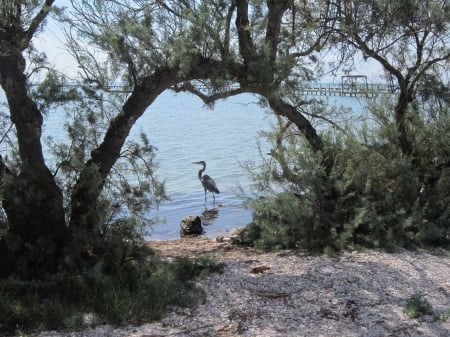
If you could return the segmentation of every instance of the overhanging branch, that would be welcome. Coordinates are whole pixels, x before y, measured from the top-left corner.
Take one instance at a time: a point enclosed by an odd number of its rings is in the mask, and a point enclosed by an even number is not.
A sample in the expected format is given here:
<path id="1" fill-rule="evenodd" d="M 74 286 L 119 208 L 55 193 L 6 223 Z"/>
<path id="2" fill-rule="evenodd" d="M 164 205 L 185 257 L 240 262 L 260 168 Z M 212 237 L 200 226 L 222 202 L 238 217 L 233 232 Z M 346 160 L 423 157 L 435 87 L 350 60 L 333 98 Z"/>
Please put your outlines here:
<path id="1" fill-rule="evenodd" d="M 26 44 L 28 47 L 28 44 L 31 40 L 40 24 L 41 24 L 48 14 L 49 13 L 54 2 L 54 0 L 46 0 L 45 2 L 36 16 L 35 16 L 26 32 Z"/>
<path id="2" fill-rule="evenodd" d="M 241 87 L 220 92 L 209 94 L 203 92 L 189 82 L 184 82 L 184 83 L 177 85 L 171 87 L 171 89 L 178 93 L 181 92 L 188 92 L 193 94 L 200 98 L 207 106 L 213 103 L 218 100 L 223 99 L 240 94 L 249 92 L 247 91 L 249 90 L 241 88 Z"/>

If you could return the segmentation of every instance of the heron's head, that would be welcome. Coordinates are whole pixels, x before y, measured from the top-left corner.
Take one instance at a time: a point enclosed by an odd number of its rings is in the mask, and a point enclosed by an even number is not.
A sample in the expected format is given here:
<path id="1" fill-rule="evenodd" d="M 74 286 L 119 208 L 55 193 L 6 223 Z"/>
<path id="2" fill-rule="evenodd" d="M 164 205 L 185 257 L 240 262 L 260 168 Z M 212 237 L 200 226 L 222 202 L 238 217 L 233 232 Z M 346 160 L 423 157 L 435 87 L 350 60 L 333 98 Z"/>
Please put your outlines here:
<path id="1" fill-rule="evenodd" d="M 206 165 L 205 161 L 200 161 L 196 162 L 193 162 L 193 164 L 195 164 Z"/>

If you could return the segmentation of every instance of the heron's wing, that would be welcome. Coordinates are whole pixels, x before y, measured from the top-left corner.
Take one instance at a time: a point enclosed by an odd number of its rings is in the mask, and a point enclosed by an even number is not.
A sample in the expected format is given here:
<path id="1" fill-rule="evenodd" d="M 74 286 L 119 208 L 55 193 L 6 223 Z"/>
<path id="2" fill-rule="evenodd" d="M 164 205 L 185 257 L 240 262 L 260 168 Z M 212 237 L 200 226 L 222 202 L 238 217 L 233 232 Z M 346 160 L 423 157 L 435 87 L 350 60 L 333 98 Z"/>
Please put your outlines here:
<path id="1" fill-rule="evenodd" d="M 211 177 L 207 175 L 203 175 L 202 180 L 203 186 L 209 191 L 214 193 L 219 194 L 220 192 L 215 182 Z"/>

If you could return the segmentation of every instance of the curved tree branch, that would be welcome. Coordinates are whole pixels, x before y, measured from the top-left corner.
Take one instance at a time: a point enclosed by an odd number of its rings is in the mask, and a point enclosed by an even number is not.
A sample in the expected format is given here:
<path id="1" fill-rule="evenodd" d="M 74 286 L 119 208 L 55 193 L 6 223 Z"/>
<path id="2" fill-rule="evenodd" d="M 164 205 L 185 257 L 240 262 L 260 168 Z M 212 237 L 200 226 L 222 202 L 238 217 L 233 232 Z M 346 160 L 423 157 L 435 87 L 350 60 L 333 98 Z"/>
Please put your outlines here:
<path id="1" fill-rule="evenodd" d="M 23 47 L 26 48 L 35 34 L 39 26 L 47 16 L 50 11 L 53 4 L 55 0 L 46 0 L 41 7 L 40 11 L 38 13 L 33 19 L 30 25 L 25 33 L 26 37 L 26 46 Z"/>

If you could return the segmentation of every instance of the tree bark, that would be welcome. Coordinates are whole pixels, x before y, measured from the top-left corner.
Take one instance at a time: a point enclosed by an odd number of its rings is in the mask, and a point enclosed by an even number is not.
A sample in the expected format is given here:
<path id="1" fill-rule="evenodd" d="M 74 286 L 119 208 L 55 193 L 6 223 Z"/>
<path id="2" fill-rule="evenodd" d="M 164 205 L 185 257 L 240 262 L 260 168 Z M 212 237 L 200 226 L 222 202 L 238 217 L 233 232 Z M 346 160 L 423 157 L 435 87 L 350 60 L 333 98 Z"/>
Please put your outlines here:
<path id="1" fill-rule="evenodd" d="M 270 106 L 277 115 L 283 116 L 295 124 L 301 133 L 303 133 L 314 151 L 322 151 L 323 147 L 322 140 L 310 122 L 294 107 L 285 102 L 275 94 L 279 88 L 277 83 L 273 83 L 275 76 L 275 65 L 279 41 L 279 37 L 281 30 L 282 17 L 291 4 L 290 0 L 276 1 L 267 1 L 268 11 L 268 16 L 265 40 L 270 47 L 270 52 L 267 60 L 262 59 L 255 47 L 250 33 L 251 31 L 248 16 L 248 0 L 236 1 L 237 14 L 235 23 L 239 39 L 239 47 L 240 53 L 244 61 L 244 68 L 239 68 L 240 74 L 234 74 L 234 78 L 243 79 L 249 79 L 253 77 L 254 81 L 246 81 L 238 80 L 243 89 L 260 94 L 268 100 Z M 263 67 L 262 75 L 256 77 L 254 73 L 255 70 L 247 66 L 250 62 L 258 60 L 258 71 Z M 243 70 L 247 74 L 242 74 Z M 330 161 L 328 164 L 333 165 Z"/>
<path id="2" fill-rule="evenodd" d="M 299 113 L 295 107 L 285 102 L 281 99 L 277 98 L 273 98 L 268 95 L 264 95 L 268 100 L 270 106 L 277 115 L 283 116 L 296 125 L 298 129 L 305 137 L 312 148 L 316 152 L 323 150 L 323 144 L 322 140 L 310 122 L 300 113 Z"/>
<path id="3" fill-rule="evenodd" d="M 236 5 L 237 11 L 235 24 L 237 29 L 239 46 L 240 53 L 243 58 L 245 64 L 247 67 L 254 57 L 255 48 L 252 40 L 251 35 L 250 23 L 248 17 L 248 0 L 237 0 Z"/>
<path id="4" fill-rule="evenodd" d="M 178 67 L 168 68 L 162 67 L 136 85 L 118 116 L 111 121 L 102 143 L 91 153 L 91 157 L 80 176 L 73 190 L 71 201 L 70 226 L 72 235 L 76 236 L 78 231 L 87 231 L 94 235 L 98 234 L 94 229 L 99 225 L 98 221 L 97 202 L 105 181 L 113 166 L 119 157 L 121 149 L 133 126 L 138 119 L 161 93 L 178 83 L 194 79 L 202 79 L 209 78 L 210 74 L 220 64 L 203 58 L 199 56 L 198 62 L 187 76 L 181 77 Z"/>
<path id="5" fill-rule="evenodd" d="M 3 205 L 8 218 L 9 228 L 7 238 L 7 243 L 16 262 L 16 272 L 27 278 L 33 278 L 38 277 L 44 273 L 56 270 L 67 236 L 62 193 L 45 163 L 41 147 L 42 116 L 36 105 L 28 95 L 26 79 L 24 72 L 25 60 L 20 52 L 0 56 L 0 83 L 5 92 L 9 107 L 11 119 L 16 128 L 21 163 L 20 172 L 17 176 L 10 175 L 9 179 L 4 180 L 5 185 Z"/>
<path id="6" fill-rule="evenodd" d="M 136 85 L 128 99 L 123 106 L 121 112 L 111 121 L 102 143 L 96 149 L 92 151 L 91 156 L 75 185 L 71 198 L 70 228 L 74 235 L 77 231 L 84 230 L 91 231 L 100 224 L 98 222 L 97 201 L 109 173 L 114 164 L 120 156 L 120 151 L 134 124 L 156 98 L 165 90 L 179 81 L 177 72 L 167 68 L 162 68 Z"/>
<path id="7" fill-rule="evenodd" d="M 396 123 L 398 135 L 398 140 L 401 151 L 403 155 L 409 155 L 413 154 L 413 146 L 410 135 L 408 134 L 407 125 L 406 127 L 407 122 L 406 118 L 407 110 L 409 104 L 412 100 L 410 93 L 406 89 L 401 91 L 395 109 L 395 113 Z"/>

